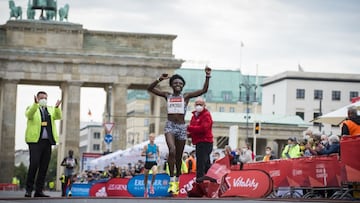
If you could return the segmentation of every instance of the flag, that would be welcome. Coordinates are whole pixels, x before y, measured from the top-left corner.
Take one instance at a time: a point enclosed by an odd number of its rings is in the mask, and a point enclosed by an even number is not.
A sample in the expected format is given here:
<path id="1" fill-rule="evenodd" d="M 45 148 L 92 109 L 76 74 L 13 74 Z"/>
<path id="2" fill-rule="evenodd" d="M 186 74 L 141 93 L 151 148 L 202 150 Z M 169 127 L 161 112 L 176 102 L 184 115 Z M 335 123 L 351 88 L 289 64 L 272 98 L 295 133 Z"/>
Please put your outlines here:
<path id="1" fill-rule="evenodd" d="M 92 113 L 90 109 L 88 111 L 88 116 L 92 116 Z"/>

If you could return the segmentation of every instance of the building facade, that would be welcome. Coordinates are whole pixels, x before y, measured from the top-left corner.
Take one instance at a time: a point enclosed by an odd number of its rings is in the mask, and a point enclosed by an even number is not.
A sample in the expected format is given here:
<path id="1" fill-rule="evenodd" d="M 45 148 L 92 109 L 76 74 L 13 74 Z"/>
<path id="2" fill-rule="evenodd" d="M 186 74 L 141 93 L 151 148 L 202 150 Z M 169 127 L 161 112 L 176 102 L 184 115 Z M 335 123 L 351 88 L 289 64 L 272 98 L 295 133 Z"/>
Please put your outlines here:
<path id="1" fill-rule="evenodd" d="M 325 124 L 312 123 L 311 121 L 317 117 L 333 111 L 343 106 L 350 104 L 352 99 L 359 96 L 360 88 L 360 74 L 323 73 L 295 71 L 287 71 L 264 79 L 262 86 L 263 93 L 262 108 L 262 114 L 283 115 L 298 115 L 306 122 L 312 125 L 310 128 L 315 131 L 319 131 L 328 134 L 339 134 L 339 127 Z"/>

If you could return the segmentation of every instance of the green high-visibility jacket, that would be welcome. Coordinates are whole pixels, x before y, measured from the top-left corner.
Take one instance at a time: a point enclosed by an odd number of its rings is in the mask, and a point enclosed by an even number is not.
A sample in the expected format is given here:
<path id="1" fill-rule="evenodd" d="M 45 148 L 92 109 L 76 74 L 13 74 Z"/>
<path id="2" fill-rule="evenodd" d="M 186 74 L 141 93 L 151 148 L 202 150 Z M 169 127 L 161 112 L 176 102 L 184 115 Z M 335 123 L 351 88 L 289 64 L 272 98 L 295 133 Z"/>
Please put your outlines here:
<path id="1" fill-rule="evenodd" d="M 37 143 L 40 137 L 41 127 L 41 114 L 38 103 L 34 103 L 34 104 L 28 107 L 27 108 L 25 114 L 27 118 L 27 125 L 25 135 L 25 139 L 26 143 Z M 58 143 L 58 133 L 56 127 L 55 120 L 60 120 L 62 117 L 62 113 L 60 108 L 52 107 L 47 105 L 47 109 L 50 115 L 52 130 L 52 134 L 55 142 Z"/>

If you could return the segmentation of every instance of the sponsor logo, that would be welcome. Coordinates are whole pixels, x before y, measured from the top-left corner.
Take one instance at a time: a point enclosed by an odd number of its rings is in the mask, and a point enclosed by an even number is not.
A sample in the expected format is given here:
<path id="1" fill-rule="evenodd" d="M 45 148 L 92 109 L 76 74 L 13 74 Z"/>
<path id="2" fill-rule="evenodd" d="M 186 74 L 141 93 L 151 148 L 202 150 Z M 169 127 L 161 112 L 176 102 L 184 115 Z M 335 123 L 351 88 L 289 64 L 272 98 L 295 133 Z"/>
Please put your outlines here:
<path id="1" fill-rule="evenodd" d="M 241 176 L 237 178 L 234 178 L 233 180 L 232 187 L 250 188 L 252 188 L 252 190 L 256 190 L 258 188 L 259 182 L 255 181 L 255 178 L 245 178 Z M 227 179 L 229 179 L 228 177 Z"/>

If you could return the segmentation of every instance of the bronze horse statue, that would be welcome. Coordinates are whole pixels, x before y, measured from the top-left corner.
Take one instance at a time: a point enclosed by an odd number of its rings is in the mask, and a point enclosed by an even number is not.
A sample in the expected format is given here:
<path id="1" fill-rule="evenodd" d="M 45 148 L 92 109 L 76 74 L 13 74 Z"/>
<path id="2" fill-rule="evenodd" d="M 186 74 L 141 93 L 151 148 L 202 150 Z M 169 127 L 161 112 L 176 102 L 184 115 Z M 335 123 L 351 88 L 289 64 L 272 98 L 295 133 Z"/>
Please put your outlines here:
<path id="1" fill-rule="evenodd" d="M 60 21 L 63 21 L 65 18 L 67 22 L 68 20 L 69 5 L 67 4 L 65 4 L 65 6 L 59 9 L 59 15 Z"/>
<path id="2" fill-rule="evenodd" d="M 10 16 L 9 20 L 10 19 L 13 17 L 16 19 L 18 19 L 20 17 L 21 20 L 22 18 L 22 8 L 20 6 L 16 6 L 14 1 L 13 0 L 9 0 Z"/>
<path id="3" fill-rule="evenodd" d="M 35 10 L 32 9 L 32 7 L 31 0 L 28 0 L 27 16 L 27 19 L 32 19 L 33 20 L 35 16 Z"/>

